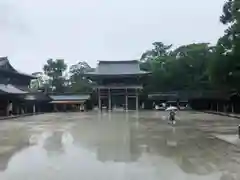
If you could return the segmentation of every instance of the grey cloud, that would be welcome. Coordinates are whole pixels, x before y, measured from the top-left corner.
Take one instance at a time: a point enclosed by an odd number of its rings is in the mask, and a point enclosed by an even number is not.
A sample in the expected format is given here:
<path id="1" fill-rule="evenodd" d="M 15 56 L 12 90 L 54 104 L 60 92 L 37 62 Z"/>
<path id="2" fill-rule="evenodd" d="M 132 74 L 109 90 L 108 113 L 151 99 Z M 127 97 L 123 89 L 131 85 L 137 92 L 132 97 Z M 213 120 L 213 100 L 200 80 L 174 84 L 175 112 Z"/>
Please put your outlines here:
<path id="1" fill-rule="evenodd" d="M 187 0 L 117 0 L 71 0 L 65 1 L 53 0 L 49 1 L 45 0 L 1 0 L 0 7 L 0 26 L 4 26 L 12 30 L 1 32 L 0 37 L 4 46 L 0 45 L 0 55 L 9 56 L 14 66 L 22 71 L 32 72 L 41 70 L 43 63 L 49 58 L 65 58 L 70 65 L 80 60 L 88 61 L 93 67 L 99 59 L 107 60 L 136 59 L 140 57 L 142 52 L 151 47 L 151 43 L 155 41 L 161 41 L 178 45 L 195 42 L 208 42 L 215 43 L 219 36 L 223 35 L 224 27 L 219 22 L 219 18 L 224 0 L 203 0 L 199 1 Z"/>
<path id="2" fill-rule="evenodd" d="M 26 24 L 24 24 L 24 21 L 21 16 L 21 11 L 20 13 L 18 7 L 14 6 L 14 4 L 10 3 L 6 1 L 7 2 L 0 2 L 0 27 L 2 31 L 12 31 L 15 33 L 25 33 L 27 30 Z"/>

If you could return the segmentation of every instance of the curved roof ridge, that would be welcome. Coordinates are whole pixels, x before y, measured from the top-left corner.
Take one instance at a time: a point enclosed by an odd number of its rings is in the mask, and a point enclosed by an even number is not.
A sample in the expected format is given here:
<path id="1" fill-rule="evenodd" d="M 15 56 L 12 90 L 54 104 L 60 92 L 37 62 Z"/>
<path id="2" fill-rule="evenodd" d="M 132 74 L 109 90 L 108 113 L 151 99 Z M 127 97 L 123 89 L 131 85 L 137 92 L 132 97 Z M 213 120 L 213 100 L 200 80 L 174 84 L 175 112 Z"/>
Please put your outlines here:
<path id="1" fill-rule="evenodd" d="M 18 72 L 10 63 L 8 57 L 7 56 L 5 57 L 0 57 L 0 68 L 7 70 L 9 70 L 13 72 Z"/>
<path id="2" fill-rule="evenodd" d="M 0 57 L 0 69 L 3 71 L 8 71 L 13 73 L 18 74 L 29 77 L 30 78 L 35 78 L 37 77 L 24 73 L 23 73 L 15 69 L 11 64 L 7 56 L 3 57 Z"/>
<path id="3" fill-rule="evenodd" d="M 100 63 L 111 64 L 122 64 L 133 63 L 137 63 L 140 61 L 136 60 L 115 60 L 117 61 L 112 60 L 108 61 L 109 60 L 100 60 L 98 61 L 100 65 Z"/>

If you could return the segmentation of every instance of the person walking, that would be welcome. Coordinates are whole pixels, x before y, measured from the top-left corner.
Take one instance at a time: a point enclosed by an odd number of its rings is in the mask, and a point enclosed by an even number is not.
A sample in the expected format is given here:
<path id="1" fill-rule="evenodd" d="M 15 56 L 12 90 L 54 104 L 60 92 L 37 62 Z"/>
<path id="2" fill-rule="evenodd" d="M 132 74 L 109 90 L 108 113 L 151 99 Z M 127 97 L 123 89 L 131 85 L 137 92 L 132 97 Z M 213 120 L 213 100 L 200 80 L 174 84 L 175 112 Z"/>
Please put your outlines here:
<path id="1" fill-rule="evenodd" d="M 10 100 L 7 108 L 7 110 L 8 116 L 12 116 L 13 114 L 13 106 L 11 101 Z"/>
<path id="2" fill-rule="evenodd" d="M 175 116 L 176 114 L 174 110 L 171 110 L 169 113 L 169 121 L 173 124 L 177 123 L 175 121 Z"/>

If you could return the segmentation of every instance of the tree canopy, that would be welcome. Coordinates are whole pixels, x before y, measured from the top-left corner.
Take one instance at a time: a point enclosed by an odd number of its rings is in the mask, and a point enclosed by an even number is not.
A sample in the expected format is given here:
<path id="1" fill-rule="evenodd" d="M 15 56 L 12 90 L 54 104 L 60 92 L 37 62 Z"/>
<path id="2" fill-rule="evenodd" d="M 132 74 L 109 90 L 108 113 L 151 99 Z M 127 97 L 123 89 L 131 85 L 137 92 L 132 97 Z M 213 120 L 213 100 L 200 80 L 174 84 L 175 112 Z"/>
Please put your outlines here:
<path id="1" fill-rule="evenodd" d="M 240 78 L 240 40 L 240 4 L 238 0 L 228 0 L 223 7 L 223 13 L 221 17 L 220 16 L 220 21 L 227 26 L 225 33 L 222 37 L 219 38 L 216 48 L 215 56 L 212 61 L 211 70 L 211 77 L 214 83 L 218 84 L 221 87 L 233 91 L 238 91 L 239 93 L 240 88 L 240 84 L 238 83 Z"/>
<path id="2" fill-rule="evenodd" d="M 67 68 L 67 64 L 65 63 L 63 59 L 56 59 L 58 60 L 49 59 L 46 64 L 45 64 L 43 68 L 44 74 L 45 74 L 50 78 L 50 82 L 51 86 L 53 92 L 64 92 L 65 90 L 65 82 L 64 72 L 65 72 Z"/>
<path id="3" fill-rule="evenodd" d="M 84 76 L 85 73 L 91 71 L 92 69 L 87 62 L 84 61 L 80 62 L 82 61 L 78 62 L 78 63 L 71 66 L 69 71 L 70 77 L 70 82 L 71 90 L 74 92 L 90 92 L 91 90 L 91 82 L 87 79 Z"/>

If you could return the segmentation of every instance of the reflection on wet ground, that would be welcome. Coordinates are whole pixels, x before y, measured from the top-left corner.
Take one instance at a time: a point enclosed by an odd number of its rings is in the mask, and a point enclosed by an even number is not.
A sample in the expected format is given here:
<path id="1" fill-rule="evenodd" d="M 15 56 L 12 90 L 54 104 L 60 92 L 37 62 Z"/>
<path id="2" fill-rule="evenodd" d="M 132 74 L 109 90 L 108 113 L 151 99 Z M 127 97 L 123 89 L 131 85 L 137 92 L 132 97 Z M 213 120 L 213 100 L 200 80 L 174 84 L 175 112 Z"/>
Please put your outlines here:
<path id="1" fill-rule="evenodd" d="M 160 179 L 177 180 L 221 180 L 240 179 L 239 173 L 240 165 L 240 150 L 238 146 L 232 145 L 215 137 L 213 134 L 235 134 L 235 125 L 238 124 L 238 120 L 218 116 L 199 113 L 181 112 L 178 116 L 179 122 L 173 127 L 166 122 L 166 112 L 126 112 L 104 113 L 91 112 L 86 113 L 48 114 L 22 118 L 17 121 L 2 121 L 0 128 L 0 179 L 11 179 L 15 180 L 36 179 L 56 179 L 63 180 L 67 179 L 106 180 L 155 180 Z"/>

